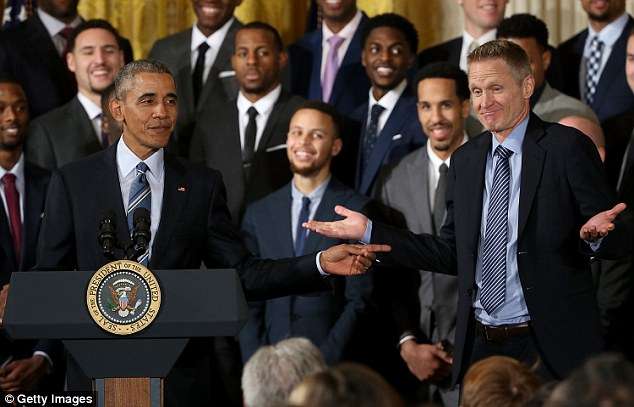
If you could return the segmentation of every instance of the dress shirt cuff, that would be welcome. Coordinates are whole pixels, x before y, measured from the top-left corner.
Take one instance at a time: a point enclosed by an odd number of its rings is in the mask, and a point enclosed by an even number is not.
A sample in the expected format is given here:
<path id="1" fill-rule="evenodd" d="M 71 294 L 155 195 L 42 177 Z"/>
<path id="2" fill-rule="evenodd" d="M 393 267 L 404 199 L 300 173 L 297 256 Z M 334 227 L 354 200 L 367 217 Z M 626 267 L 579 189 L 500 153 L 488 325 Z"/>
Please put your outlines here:
<path id="1" fill-rule="evenodd" d="M 603 240 L 603 237 L 602 237 L 597 240 L 593 242 L 585 241 L 593 252 L 595 252 L 599 249 L 601 244 Z"/>
<path id="2" fill-rule="evenodd" d="M 324 271 L 321 266 L 320 261 L 320 257 L 322 253 L 322 251 L 321 251 L 317 253 L 316 258 L 316 265 L 318 270 L 321 275 L 321 276 L 326 277 L 330 275 L 330 274 Z"/>
<path id="3" fill-rule="evenodd" d="M 368 222 L 366 226 L 366 229 L 362 238 L 361 242 L 364 244 L 369 244 L 371 240 L 372 230 L 372 221 L 368 219 Z"/>
<path id="4" fill-rule="evenodd" d="M 411 332 L 409 331 L 407 331 L 403 333 L 399 339 L 397 346 L 398 349 L 400 349 L 401 345 L 408 341 L 413 340 L 415 341 L 417 339 L 415 335 Z"/>
<path id="5" fill-rule="evenodd" d="M 48 354 L 42 351 L 35 351 L 33 354 L 33 356 L 40 356 L 44 357 L 47 361 L 48 363 L 48 367 L 47 372 L 49 373 L 51 372 L 53 367 L 53 363 L 52 360 Z"/>

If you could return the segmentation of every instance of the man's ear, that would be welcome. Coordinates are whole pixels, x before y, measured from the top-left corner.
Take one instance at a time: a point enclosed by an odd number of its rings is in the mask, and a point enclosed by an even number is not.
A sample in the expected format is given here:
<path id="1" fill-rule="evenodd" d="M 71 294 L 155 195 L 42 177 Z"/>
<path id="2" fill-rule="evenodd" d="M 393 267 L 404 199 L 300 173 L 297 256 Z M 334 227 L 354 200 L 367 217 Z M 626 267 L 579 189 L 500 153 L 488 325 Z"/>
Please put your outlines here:
<path id="1" fill-rule="evenodd" d="M 116 97 L 110 100 L 109 107 L 112 117 L 118 122 L 122 123 L 124 122 L 124 118 L 122 104 Z"/>
<path id="2" fill-rule="evenodd" d="M 280 69 L 281 69 L 285 68 L 288 62 L 288 55 L 285 51 L 281 51 L 279 55 L 279 61 Z"/>
<path id="3" fill-rule="evenodd" d="M 334 140 L 333 145 L 331 151 L 331 155 L 332 157 L 336 156 L 340 153 L 343 146 L 342 138 L 338 137 Z"/>
<path id="4" fill-rule="evenodd" d="M 552 55 L 551 51 L 547 48 L 542 52 L 542 63 L 544 71 L 547 71 L 551 63 Z"/>
<path id="5" fill-rule="evenodd" d="M 74 73 L 75 71 L 76 73 L 76 63 L 75 58 L 73 52 L 70 52 L 66 53 L 66 62 L 69 70 Z"/>
<path id="6" fill-rule="evenodd" d="M 526 99 L 530 98 L 533 94 L 535 87 L 535 80 L 532 74 L 530 74 L 526 76 L 522 82 L 522 89 L 523 97 Z"/>

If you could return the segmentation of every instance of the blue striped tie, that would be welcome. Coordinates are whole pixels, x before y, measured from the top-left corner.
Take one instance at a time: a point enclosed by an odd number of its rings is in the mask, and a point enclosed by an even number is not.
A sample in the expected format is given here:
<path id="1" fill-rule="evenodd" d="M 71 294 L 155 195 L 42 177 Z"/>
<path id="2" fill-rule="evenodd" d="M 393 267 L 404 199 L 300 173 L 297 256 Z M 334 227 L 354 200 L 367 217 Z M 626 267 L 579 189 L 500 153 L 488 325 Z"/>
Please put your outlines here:
<path id="1" fill-rule="evenodd" d="M 510 175 L 509 157 L 514 153 L 500 144 L 494 151 L 498 161 L 495 165 L 492 188 L 489 201 L 484 242 L 482 253 L 482 288 L 480 302 L 486 312 L 490 314 L 505 302 L 506 267 L 506 248 L 508 240 L 508 212 L 510 189 Z"/>
<path id="2" fill-rule="evenodd" d="M 151 190 L 145 173 L 148 171 L 148 165 L 141 161 L 136 167 L 136 177 L 133 182 L 130 191 L 128 208 L 126 213 L 130 235 L 133 231 L 133 218 L 134 210 L 138 208 L 144 208 L 151 212 Z M 146 266 L 148 265 L 149 255 L 149 248 L 136 260 L 140 263 Z"/>

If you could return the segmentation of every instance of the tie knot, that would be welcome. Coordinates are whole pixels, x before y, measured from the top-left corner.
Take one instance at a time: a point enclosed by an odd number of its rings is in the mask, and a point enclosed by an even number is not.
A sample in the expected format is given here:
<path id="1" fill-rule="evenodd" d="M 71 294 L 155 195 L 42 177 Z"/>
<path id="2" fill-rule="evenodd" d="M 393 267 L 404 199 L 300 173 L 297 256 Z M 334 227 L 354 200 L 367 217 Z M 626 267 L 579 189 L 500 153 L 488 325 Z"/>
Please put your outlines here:
<path id="1" fill-rule="evenodd" d="M 149 168 L 146 163 L 142 162 L 139 162 L 136 166 L 137 175 L 141 174 L 145 174 L 148 170 Z"/>
<path id="2" fill-rule="evenodd" d="M 205 42 L 202 42 L 198 47 L 198 52 L 203 55 L 207 52 L 206 51 L 211 47 Z"/>
<path id="3" fill-rule="evenodd" d="M 259 113 L 255 107 L 253 106 L 252 106 L 247 109 L 247 114 L 248 114 L 250 119 L 252 119 L 256 117 Z"/>
<path id="4" fill-rule="evenodd" d="M 302 196 L 302 210 L 308 210 L 310 206 L 311 201 L 309 197 L 304 196 L 303 198 Z"/>
<path id="5" fill-rule="evenodd" d="M 442 163 L 439 167 L 439 170 L 440 174 L 446 174 L 448 171 L 448 167 L 446 163 Z"/>
<path id="6" fill-rule="evenodd" d="M 501 158 L 502 159 L 508 159 L 513 153 L 513 151 L 499 144 L 495 151 L 495 155 Z"/>
<path id="7" fill-rule="evenodd" d="M 335 34 L 336 35 L 334 35 L 327 39 L 327 41 L 331 47 L 337 49 L 340 47 L 344 40 L 344 38 L 339 36 Z"/>
<path id="8" fill-rule="evenodd" d="M 70 40 L 69 39 L 71 35 L 74 30 L 74 28 L 70 26 L 65 26 L 63 29 L 58 32 L 59 35 L 66 40 Z"/>
<path id="9" fill-rule="evenodd" d="M 384 107 L 377 103 L 378 104 L 374 104 L 371 109 L 371 121 L 376 121 L 380 115 L 385 109 Z"/>
<path id="10" fill-rule="evenodd" d="M 1 179 L 3 184 L 6 185 L 14 185 L 16 180 L 16 175 L 11 173 L 6 173 Z"/>
<path id="11" fill-rule="evenodd" d="M 468 52 L 469 54 L 473 52 L 474 50 L 480 46 L 479 42 L 477 40 L 473 40 L 470 44 L 468 48 Z"/>

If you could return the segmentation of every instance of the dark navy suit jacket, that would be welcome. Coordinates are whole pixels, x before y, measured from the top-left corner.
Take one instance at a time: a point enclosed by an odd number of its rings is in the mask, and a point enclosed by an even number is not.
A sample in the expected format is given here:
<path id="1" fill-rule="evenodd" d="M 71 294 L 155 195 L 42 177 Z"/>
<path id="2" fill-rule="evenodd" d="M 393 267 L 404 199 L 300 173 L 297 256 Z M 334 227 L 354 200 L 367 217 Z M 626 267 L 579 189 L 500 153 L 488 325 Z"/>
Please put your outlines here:
<path id="1" fill-rule="evenodd" d="M 424 144 L 426 139 L 417 116 L 416 100 L 406 89 L 399 99 L 380 133 L 377 141 L 363 171 L 361 169 L 361 159 L 363 152 L 363 146 L 365 141 L 368 116 L 368 103 L 359 106 L 354 112 L 352 118 L 360 124 L 360 136 L 358 142 L 358 150 L 355 187 L 357 191 L 365 195 L 370 194 L 381 168 L 385 165 L 395 164 L 406 155 Z"/>
<path id="2" fill-rule="evenodd" d="M 302 295 L 288 296 L 265 301 L 250 303 L 250 316 L 240 335 L 243 360 L 245 361 L 262 346 L 275 343 L 289 337 L 299 336 L 308 338 L 320 348 L 327 362 L 331 364 L 341 360 L 367 306 L 368 299 L 371 293 L 371 275 L 343 278 L 333 278 L 331 290 Z M 248 206 L 243 222 L 243 230 L 247 246 L 256 256 L 274 259 L 292 257 L 294 253 L 291 225 L 291 183 Z M 328 221 L 341 219 L 334 211 L 334 207 L 339 204 L 358 211 L 363 209 L 367 202 L 366 198 L 332 178 L 313 218 Z M 305 252 L 314 252 L 325 249 L 341 242 L 311 232 L 306 242 Z"/>
<path id="3" fill-rule="evenodd" d="M 634 26 L 634 19 L 630 16 L 628 22 L 620 36 L 614 45 L 599 80 L 593 102 L 590 107 L 594 110 L 601 122 L 634 108 L 634 95 L 626 82 L 625 69 L 625 64 L 627 40 L 630 32 Z M 559 50 L 562 64 L 571 73 L 565 76 L 565 82 L 562 91 L 573 97 L 580 98 L 581 94 L 579 76 L 583 59 L 583 52 L 589 29 L 585 29 L 559 46 Z"/>
<path id="4" fill-rule="evenodd" d="M 341 113 L 346 115 L 351 113 L 355 108 L 367 100 L 370 82 L 361 63 L 361 35 L 362 27 L 368 19 L 364 13 L 360 24 L 354 35 L 343 59 L 334 82 L 330 103 Z M 305 35 L 288 49 L 290 60 L 289 66 L 290 72 L 290 83 L 291 93 L 299 95 L 309 99 L 322 99 L 321 74 L 323 30 L 319 29 Z"/>

